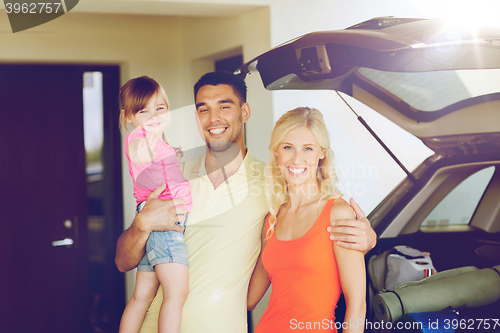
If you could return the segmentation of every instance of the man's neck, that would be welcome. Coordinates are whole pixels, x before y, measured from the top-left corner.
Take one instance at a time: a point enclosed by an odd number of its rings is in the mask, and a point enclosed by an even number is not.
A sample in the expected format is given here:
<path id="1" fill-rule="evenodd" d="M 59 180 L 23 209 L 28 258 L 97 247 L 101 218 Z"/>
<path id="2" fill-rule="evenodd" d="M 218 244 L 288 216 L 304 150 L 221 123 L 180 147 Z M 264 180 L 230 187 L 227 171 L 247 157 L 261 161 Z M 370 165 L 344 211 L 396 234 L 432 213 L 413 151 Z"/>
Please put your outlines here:
<path id="1" fill-rule="evenodd" d="M 237 145 L 233 145 L 222 152 L 216 152 L 207 147 L 207 151 L 205 161 L 205 167 L 207 174 L 215 189 L 219 187 L 226 180 L 237 172 L 241 165 L 246 155 L 246 150 L 243 146 L 243 149 Z"/>

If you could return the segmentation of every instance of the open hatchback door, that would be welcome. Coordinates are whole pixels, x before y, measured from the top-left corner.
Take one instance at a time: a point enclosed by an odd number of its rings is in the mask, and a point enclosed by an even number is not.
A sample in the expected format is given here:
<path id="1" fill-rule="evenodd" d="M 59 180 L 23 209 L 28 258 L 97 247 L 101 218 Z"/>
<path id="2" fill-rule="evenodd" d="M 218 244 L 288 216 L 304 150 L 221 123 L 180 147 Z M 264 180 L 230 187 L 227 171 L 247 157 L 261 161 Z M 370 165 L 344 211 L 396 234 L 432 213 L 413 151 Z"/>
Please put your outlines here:
<path id="1" fill-rule="evenodd" d="M 500 41 L 500 29 L 489 27 L 468 28 L 464 25 L 455 25 L 443 20 L 430 20 L 383 18 L 368 21 L 343 30 L 310 33 L 279 46 L 251 60 L 239 69 L 243 75 L 256 70 L 260 73 L 264 86 L 269 90 L 292 89 L 328 89 L 340 91 L 362 102 L 414 135 L 422 139 L 432 150 L 449 144 L 435 138 L 452 135 L 500 133 Z"/>

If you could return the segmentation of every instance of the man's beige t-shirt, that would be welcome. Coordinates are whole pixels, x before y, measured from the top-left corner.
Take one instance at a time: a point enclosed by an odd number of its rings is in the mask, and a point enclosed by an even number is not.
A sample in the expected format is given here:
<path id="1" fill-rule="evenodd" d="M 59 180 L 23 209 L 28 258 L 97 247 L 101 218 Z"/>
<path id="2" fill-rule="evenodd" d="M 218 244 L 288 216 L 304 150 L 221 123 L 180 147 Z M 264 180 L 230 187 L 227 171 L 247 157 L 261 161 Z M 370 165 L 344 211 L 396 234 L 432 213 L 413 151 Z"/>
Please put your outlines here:
<path id="1" fill-rule="evenodd" d="M 186 179 L 190 180 L 193 205 L 192 212 L 189 216 L 185 236 L 189 262 L 189 293 L 182 312 L 181 333 L 247 333 L 247 295 L 249 280 L 260 251 L 260 237 L 263 220 L 268 211 L 266 205 L 264 187 L 264 170 L 265 164 L 247 153 L 238 171 L 215 189 L 206 174 L 205 165 L 205 155 L 192 159 L 188 159 L 184 164 L 183 173 Z M 149 309 L 140 332 L 145 333 L 157 333 L 158 316 L 163 296 L 161 285 Z"/>

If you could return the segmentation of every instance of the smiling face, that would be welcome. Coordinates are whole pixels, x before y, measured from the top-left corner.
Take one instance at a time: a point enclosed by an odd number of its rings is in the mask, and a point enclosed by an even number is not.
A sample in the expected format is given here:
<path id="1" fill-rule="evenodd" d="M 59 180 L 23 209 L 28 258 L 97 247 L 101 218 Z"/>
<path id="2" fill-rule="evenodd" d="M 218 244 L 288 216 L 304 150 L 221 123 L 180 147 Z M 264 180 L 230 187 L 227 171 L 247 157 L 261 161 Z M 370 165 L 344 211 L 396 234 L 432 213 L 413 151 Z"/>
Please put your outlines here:
<path id="1" fill-rule="evenodd" d="M 318 184 L 316 174 L 320 159 L 325 158 L 325 152 L 321 147 L 316 137 L 309 128 L 303 126 L 289 131 L 283 138 L 274 154 L 277 158 L 277 165 L 289 186 L 309 184 Z"/>
<path id="2" fill-rule="evenodd" d="M 167 124 L 168 118 L 168 107 L 164 98 L 160 93 L 156 93 L 150 100 L 143 110 L 139 110 L 136 114 L 130 115 L 127 119 L 127 123 L 132 124 L 134 128 L 143 127 L 149 133 L 159 135 L 163 132 Z"/>
<path id="3" fill-rule="evenodd" d="M 197 121 L 201 135 L 205 140 L 209 148 L 216 152 L 221 152 L 226 150 L 233 144 L 238 145 L 241 151 L 245 151 L 244 138 L 244 123 L 249 119 L 250 113 L 250 109 L 248 103 L 242 103 L 230 85 L 222 84 L 216 85 L 205 85 L 198 90 L 195 101 L 196 105 Z"/>

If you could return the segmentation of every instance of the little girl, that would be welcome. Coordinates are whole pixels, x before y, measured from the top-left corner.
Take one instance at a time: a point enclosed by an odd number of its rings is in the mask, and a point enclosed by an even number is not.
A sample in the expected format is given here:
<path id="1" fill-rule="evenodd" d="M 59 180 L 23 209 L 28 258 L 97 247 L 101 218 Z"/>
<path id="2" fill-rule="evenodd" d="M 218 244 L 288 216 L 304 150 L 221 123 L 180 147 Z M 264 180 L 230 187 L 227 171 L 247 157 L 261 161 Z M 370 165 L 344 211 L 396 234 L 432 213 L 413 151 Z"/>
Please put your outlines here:
<path id="1" fill-rule="evenodd" d="M 119 125 L 125 128 L 131 123 L 135 130 L 127 135 L 124 147 L 134 185 L 134 196 L 137 202 L 136 214 L 142 209 L 149 194 L 160 185 L 167 184 L 166 188 L 158 198 L 167 200 L 180 197 L 185 200 L 187 212 L 191 212 L 192 202 L 189 182 L 183 177 L 176 151 L 166 140 L 163 131 L 167 124 L 169 107 L 167 95 L 161 85 L 149 77 L 143 76 L 128 81 L 120 90 L 119 99 L 121 112 Z M 119 333 L 139 332 L 147 310 L 156 294 L 159 283 L 163 285 L 164 299 L 160 310 L 158 327 L 160 333 L 171 332 L 179 332 L 182 308 L 188 293 L 188 262 L 183 233 L 174 231 L 151 232 L 146 245 L 146 252 L 138 267 L 134 292 L 124 311 L 120 325 Z M 188 214 L 186 214 L 185 221 L 177 224 L 185 226 Z"/>

